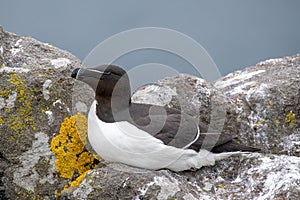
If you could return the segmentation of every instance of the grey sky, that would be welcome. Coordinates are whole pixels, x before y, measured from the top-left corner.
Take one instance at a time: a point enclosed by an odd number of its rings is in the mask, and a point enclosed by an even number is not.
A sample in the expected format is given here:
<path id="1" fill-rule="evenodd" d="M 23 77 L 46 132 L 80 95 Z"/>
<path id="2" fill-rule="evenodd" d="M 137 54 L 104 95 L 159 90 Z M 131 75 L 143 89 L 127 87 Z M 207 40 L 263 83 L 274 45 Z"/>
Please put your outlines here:
<path id="1" fill-rule="evenodd" d="M 193 38 L 205 48 L 214 60 L 223 75 L 242 68 L 253 65 L 262 60 L 300 53 L 300 28 L 299 24 L 300 16 L 300 0 L 264 0 L 243 1 L 239 0 L 181 1 L 161 1 L 157 0 L 145 1 L 132 0 L 122 1 L 105 1 L 91 0 L 87 1 L 77 0 L 60 1 L 56 0 L 47 1 L 35 0 L 20 1 L 12 0 L 0 0 L 0 24 L 7 30 L 22 35 L 27 35 L 69 51 L 82 60 L 98 43 L 115 34 L 133 28 L 151 26 L 169 28 L 179 31 Z M 138 52 L 133 52 L 120 58 L 116 62 L 128 69 L 137 65 L 154 62 L 174 67 L 181 72 L 194 73 L 190 68 L 185 68 L 187 62 L 167 52 L 147 50 Z"/>

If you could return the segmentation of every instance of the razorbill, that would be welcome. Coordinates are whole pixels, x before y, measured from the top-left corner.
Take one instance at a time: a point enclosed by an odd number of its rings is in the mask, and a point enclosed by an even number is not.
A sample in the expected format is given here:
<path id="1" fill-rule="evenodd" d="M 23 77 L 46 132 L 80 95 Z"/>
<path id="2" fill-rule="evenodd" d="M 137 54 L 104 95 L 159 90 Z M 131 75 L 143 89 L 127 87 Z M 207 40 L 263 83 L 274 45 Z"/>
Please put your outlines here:
<path id="1" fill-rule="evenodd" d="M 88 138 L 91 145 L 98 154 L 104 159 L 110 161 L 118 162 L 137 167 L 156 170 L 166 168 L 175 171 L 180 171 L 192 169 L 198 169 L 204 166 L 214 165 L 216 161 L 226 158 L 231 155 L 240 153 L 245 151 L 250 152 L 258 151 L 259 149 L 243 145 L 233 141 L 235 137 L 229 134 L 211 133 L 204 133 L 207 128 L 202 125 L 197 123 L 193 117 L 173 108 L 164 107 L 145 104 L 131 103 L 131 96 L 130 83 L 126 71 L 119 67 L 114 65 L 105 65 L 93 68 L 77 68 L 72 72 L 71 77 L 86 83 L 94 89 L 95 93 L 95 100 L 90 109 L 88 116 Z"/>

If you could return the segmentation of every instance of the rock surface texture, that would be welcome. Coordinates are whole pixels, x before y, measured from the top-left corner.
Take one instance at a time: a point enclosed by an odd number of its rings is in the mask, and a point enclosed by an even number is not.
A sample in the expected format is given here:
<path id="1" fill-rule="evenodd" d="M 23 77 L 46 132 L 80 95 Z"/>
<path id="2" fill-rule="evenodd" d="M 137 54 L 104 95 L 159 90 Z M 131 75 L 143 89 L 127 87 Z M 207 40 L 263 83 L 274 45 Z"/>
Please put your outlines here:
<path id="1" fill-rule="evenodd" d="M 214 86 L 231 98 L 234 103 L 238 106 L 238 121 L 240 126 L 237 127 L 241 139 L 251 144 L 261 145 L 265 152 L 277 154 L 285 154 L 289 155 L 300 156 L 300 102 L 300 66 L 299 55 L 294 56 L 268 60 L 257 64 L 256 66 L 232 73 L 221 79 L 215 82 Z"/>
<path id="2" fill-rule="evenodd" d="M 81 66 L 79 60 L 69 53 L 61 50 L 48 44 L 37 41 L 29 37 L 22 37 L 6 32 L 0 27 L 0 120 L 0 128 L 1 138 L 0 153 L 1 158 L 0 173 L 2 177 L 0 186 L 2 199 L 29 199 L 33 198 L 42 199 L 56 199 L 56 193 L 60 191 L 68 181 L 59 177 L 56 173 L 55 168 L 55 157 L 51 151 L 50 146 L 51 139 L 59 132 L 61 122 L 67 117 L 71 115 L 70 110 L 72 103 L 71 93 L 73 86 L 73 81 L 68 77 L 73 68 Z"/>
<path id="3" fill-rule="evenodd" d="M 262 148 L 262 153 L 244 154 L 218 162 L 212 167 L 204 167 L 196 171 L 189 171 L 177 173 L 167 170 L 154 171 L 135 168 L 116 163 L 109 163 L 104 161 L 96 162 L 85 140 L 86 120 L 84 116 L 88 112 L 91 101 L 92 91 L 68 77 L 72 70 L 81 66 L 80 61 L 69 53 L 47 44 L 35 40 L 29 37 L 21 37 L 7 32 L 0 28 L 0 141 L 0 199 L 174 199 L 299 199 L 300 193 L 300 55 L 268 60 L 246 69 L 232 73 L 212 83 L 208 83 L 203 79 L 183 74 L 161 80 L 154 84 L 139 88 L 132 97 L 132 101 L 179 108 L 201 122 L 208 130 L 236 134 L 241 142 Z"/>

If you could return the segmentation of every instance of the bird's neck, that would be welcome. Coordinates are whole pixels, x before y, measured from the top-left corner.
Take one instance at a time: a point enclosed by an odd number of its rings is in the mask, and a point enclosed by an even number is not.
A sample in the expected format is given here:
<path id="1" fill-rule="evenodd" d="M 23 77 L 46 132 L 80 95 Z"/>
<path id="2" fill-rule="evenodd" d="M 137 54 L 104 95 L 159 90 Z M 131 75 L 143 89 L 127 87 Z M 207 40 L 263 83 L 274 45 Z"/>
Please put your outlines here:
<path id="1" fill-rule="evenodd" d="M 103 121 L 108 123 L 112 123 L 118 121 L 125 121 L 127 117 L 126 114 L 129 110 L 130 103 L 130 97 L 128 98 L 124 97 L 126 98 L 119 96 L 121 97 L 113 97 L 115 98 L 109 97 L 96 97 L 96 103 L 97 101 L 96 109 L 96 113 L 99 119 Z"/>

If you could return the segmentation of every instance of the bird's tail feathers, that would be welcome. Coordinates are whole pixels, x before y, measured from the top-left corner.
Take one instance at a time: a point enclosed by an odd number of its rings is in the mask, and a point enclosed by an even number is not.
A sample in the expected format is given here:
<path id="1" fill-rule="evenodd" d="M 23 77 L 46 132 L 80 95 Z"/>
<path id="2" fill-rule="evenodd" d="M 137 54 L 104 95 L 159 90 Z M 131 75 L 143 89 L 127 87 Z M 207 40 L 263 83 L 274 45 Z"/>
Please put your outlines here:
<path id="1" fill-rule="evenodd" d="M 216 161 L 222 160 L 234 155 L 239 155 L 247 153 L 251 153 L 249 152 L 243 152 L 240 151 L 236 152 L 232 152 L 218 153 L 214 153 L 215 162 Z"/>

